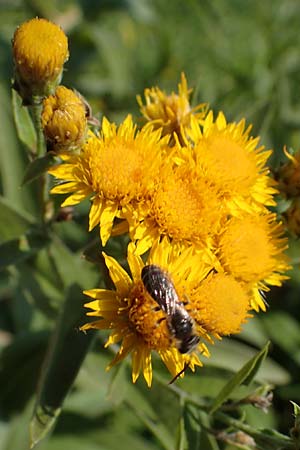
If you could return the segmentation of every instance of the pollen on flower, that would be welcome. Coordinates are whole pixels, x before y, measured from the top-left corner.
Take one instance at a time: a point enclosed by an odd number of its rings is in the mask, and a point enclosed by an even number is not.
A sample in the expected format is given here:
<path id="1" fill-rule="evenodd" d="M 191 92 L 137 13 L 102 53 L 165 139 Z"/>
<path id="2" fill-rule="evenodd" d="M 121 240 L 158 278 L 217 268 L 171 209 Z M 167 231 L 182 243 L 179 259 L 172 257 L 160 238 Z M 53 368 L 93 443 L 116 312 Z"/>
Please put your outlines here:
<path id="1" fill-rule="evenodd" d="M 55 91 L 55 95 L 51 95 L 43 100 L 43 110 L 41 118 L 43 130 L 46 138 L 51 146 L 51 150 L 69 150 L 80 147 L 83 143 L 86 136 L 87 128 L 87 120 L 85 107 L 81 99 L 77 96 L 75 92 L 63 86 L 58 86 Z"/>
<path id="2" fill-rule="evenodd" d="M 274 214 L 268 214 L 264 215 L 246 215 L 240 218 L 231 218 L 225 227 L 223 232 L 220 237 L 219 246 L 219 256 L 225 270 L 234 276 L 246 282 L 258 282 L 264 280 L 271 284 L 281 284 L 281 280 L 285 278 L 280 273 L 288 269 L 287 260 L 282 251 L 286 248 L 286 240 L 282 238 L 283 229 L 281 225 L 276 222 Z"/>
<path id="3" fill-rule="evenodd" d="M 131 300 L 131 304 L 129 312 L 129 319 L 137 333 L 140 334 L 144 342 L 148 345 L 150 349 L 157 350 L 165 350 L 171 347 L 171 338 L 167 328 L 167 324 L 162 310 L 157 310 L 157 305 L 151 297 L 146 293 L 142 283 L 137 283 L 130 293 Z"/>
<path id="4" fill-rule="evenodd" d="M 152 379 L 151 352 L 156 350 L 173 377 L 188 366 L 193 372 L 196 366 L 202 366 L 194 347 L 190 353 L 182 353 L 178 350 L 176 338 L 170 330 L 167 313 L 151 296 L 146 289 L 141 279 L 141 274 L 144 264 L 141 258 L 134 253 L 134 246 L 131 242 L 128 247 L 128 262 L 132 276 L 132 279 L 113 257 L 103 254 L 111 278 L 115 286 L 115 290 L 95 289 L 84 292 L 94 300 L 84 305 L 93 311 L 86 313 L 90 316 L 94 316 L 96 320 L 83 325 L 82 330 L 87 330 L 91 328 L 100 329 L 110 329 L 110 334 L 105 346 L 120 342 L 120 347 L 118 352 L 108 368 L 124 359 L 129 353 L 132 357 L 132 379 L 134 383 L 142 372 L 147 383 L 150 387 Z M 160 264 L 168 259 L 175 252 L 179 251 L 164 238 L 161 243 L 157 243 L 151 250 L 151 261 Z M 186 277 L 187 268 L 190 262 L 186 256 L 190 254 L 190 250 L 180 251 L 182 264 L 176 269 L 178 278 Z M 188 270 L 189 275 L 193 272 L 202 274 L 203 263 L 197 258 L 199 264 L 193 264 L 192 270 Z M 208 357 L 209 353 L 204 343 L 200 342 L 197 348 L 203 355 Z M 201 329 L 203 337 L 207 337 L 206 331 Z M 175 269 L 179 261 L 175 261 Z M 177 272 L 182 270 L 182 276 Z"/>
<path id="5" fill-rule="evenodd" d="M 190 303 L 189 308 L 193 316 L 198 323 L 210 333 L 218 337 L 219 336 L 237 333 L 240 331 L 242 325 L 249 316 L 250 302 L 250 298 L 248 290 L 240 283 L 231 276 L 224 273 L 210 274 L 197 288 L 187 294 Z"/>
<path id="6" fill-rule="evenodd" d="M 26 22 L 19 26 L 15 32 L 13 39 L 13 48 L 14 60 L 18 77 L 27 84 L 33 84 L 36 91 L 43 88 L 46 83 L 55 81 L 60 77 L 63 66 L 69 55 L 68 48 L 68 41 L 66 36 L 60 27 L 45 19 L 35 18 Z"/>

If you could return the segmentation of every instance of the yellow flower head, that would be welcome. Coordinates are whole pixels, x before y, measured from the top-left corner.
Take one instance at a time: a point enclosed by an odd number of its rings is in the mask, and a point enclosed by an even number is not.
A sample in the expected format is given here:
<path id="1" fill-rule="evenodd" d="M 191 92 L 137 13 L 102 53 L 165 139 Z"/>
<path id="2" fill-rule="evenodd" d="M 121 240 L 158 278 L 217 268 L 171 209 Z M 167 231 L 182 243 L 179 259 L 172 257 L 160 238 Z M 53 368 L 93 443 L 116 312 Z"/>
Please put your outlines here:
<path id="1" fill-rule="evenodd" d="M 195 320 L 201 323 L 204 328 L 210 333 L 217 336 L 239 333 L 242 325 L 250 315 L 249 313 L 251 296 L 249 289 L 244 284 L 237 281 L 233 276 L 223 273 L 211 273 L 202 283 L 189 293 L 189 298 L 194 307 L 194 312 Z"/>
<path id="2" fill-rule="evenodd" d="M 43 110 L 41 118 L 45 136 L 50 145 L 52 150 L 58 151 L 63 150 L 70 150 L 81 147 L 86 137 L 87 129 L 87 122 L 85 105 L 75 92 L 63 86 L 58 86 L 55 91 L 55 95 L 51 95 L 43 100 Z"/>
<path id="3" fill-rule="evenodd" d="M 45 92 L 45 86 L 51 84 L 58 84 L 62 73 L 63 66 L 69 55 L 67 37 L 59 26 L 45 19 L 35 18 L 26 22 L 19 26 L 15 32 L 13 39 L 13 50 L 14 60 L 18 82 L 32 89 L 32 94 L 43 95 Z"/>
<path id="4" fill-rule="evenodd" d="M 182 141 L 181 137 L 182 129 L 188 128 L 190 125 L 191 116 L 193 115 L 198 119 L 202 119 L 205 115 L 207 107 L 205 103 L 197 105 L 196 107 L 192 108 L 190 104 L 190 96 L 193 89 L 188 89 L 187 82 L 185 75 L 182 72 L 181 77 L 181 82 L 178 86 L 178 94 L 173 92 L 169 95 L 162 91 L 157 87 L 149 88 L 145 89 L 144 94 L 146 103 L 144 106 L 141 96 L 137 96 L 137 100 L 139 104 L 141 112 L 146 119 L 156 128 L 162 128 L 162 135 L 171 135 L 176 134 L 180 141 Z"/>
<path id="5" fill-rule="evenodd" d="M 153 131 L 148 127 L 137 131 L 131 117 L 129 115 L 119 127 L 104 118 L 100 137 L 91 133 L 90 137 L 79 154 L 63 158 L 67 161 L 53 168 L 49 172 L 66 183 L 57 186 L 52 189 L 52 193 L 72 193 L 61 206 L 75 205 L 93 193 L 92 204 L 89 219 L 90 230 L 100 223 L 100 234 L 103 246 L 105 245 L 112 232 L 114 218 L 124 218 L 123 210 L 130 208 L 134 211 L 138 203 L 140 210 L 157 181 L 162 155 L 162 149 L 166 144 L 166 139 L 160 139 L 160 130 Z"/>
<path id="6" fill-rule="evenodd" d="M 223 213 L 220 207 L 221 198 L 215 186 L 204 178 L 197 175 L 189 164 L 176 165 L 168 158 L 161 167 L 159 179 L 150 195 L 149 204 L 147 215 L 143 218 L 141 214 L 134 217 L 131 213 L 127 215 L 132 240 L 138 240 L 137 251 L 140 255 L 145 253 L 159 236 L 165 235 L 178 242 L 183 242 L 200 246 L 206 245 L 214 234 L 219 231 L 223 218 Z"/>
<path id="7" fill-rule="evenodd" d="M 169 239 L 163 239 L 152 247 L 145 266 L 154 265 L 172 282 L 172 290 L 169 285 L 167 295 L 164 300 L 155 298 L 157 290 L 166 288 L 166 277 L 160 286 L 155 285 L 156 291 L 150 292 L 142 279 L 143 261 L 139 256 L 135 255 L 133 243 L 128 246 L 128 262 L 132 275 L 132 279 L 113 258 L 103 255 L 116 290 L 94 289 L 84 292 L 94 300 L 84 305 L 92 310 L 88 315 L 97 317 L 96 321 L 83 325 L 83 331 L 91 328 L 112 330 L 106 345 L 107 346 L 121 341 L 121 347 L 109 368 L 131 353 L 132 359 L 132 378 L 135 383 L 141 371 L 149 387 L 152 380 L 151 351 L 156 351 L 173 376 L 181 372 L 186 366 L 194 370 L 194 365 L 203 365 L 196 353 L 210 356 L 203 340 L 213 342 L 212 337 L 218 338 L 222 335 L 237 333 L 242 323 L 249 317 L 250 297 L 248 290 L 231 276 L 213 271 L 211 255 L 208 251 L 194 252 L 193 248 L 170 244 Z M 183 350 L 181 346 L 184 341 L 181 326 L 178 330 L 178 316 L 174 319 L 176 312 L 185 314 L 193 324 L 193 333 L 200 338 L 199 343 L 191 348 L 190 354 L 187 349 Z M 176 291 L 175 303 L 172 302 L 173 287 Z"/>
<path id="8" fill-rule="evenodd" d="M 263 146 L 257 148 L 258 138 L 249 137 L 251 127 L 246 128 L 244 119 L 238 123 L 227 123 L 224 115 L 220 112 L 215 122 L 211 111 L 203 122 L 201 129 L 196 121 L 192 119 L 192 127 L 186 140 L 186 149 L 187 157 L 192 157 L 195 170 L 216 186 L 222 195 L 230 214 L 235 215 L 239 214 L 241 210 L 250 212 L 263 209 L 267 206 L 276 205 L 273 195 L 277 192 L 274 188 L 274 182 L 270 177 L 266 162 L 272 151 L 265 151 Z M 189 145 L 192 140 L 193 146 Z"/>
<path id="9" fill-rule="evenodd" d="M 287 246 L 287 240 L 282 237 L 283 233 L 283 229 L 282 224 L 276 222 L 276 215 L 271 213 L 264 214 L 247 214 L 241 217 L 232 217 L 224 227 L 217 244 L 220 261 L 225 272 L 246 283 L 257 285 L 261 289 L 265 289 L 266 284 L 271 285 L 280 286 L 287 277 L 282 274 L 289 269 L 287 258 L 283 253 Z"/>

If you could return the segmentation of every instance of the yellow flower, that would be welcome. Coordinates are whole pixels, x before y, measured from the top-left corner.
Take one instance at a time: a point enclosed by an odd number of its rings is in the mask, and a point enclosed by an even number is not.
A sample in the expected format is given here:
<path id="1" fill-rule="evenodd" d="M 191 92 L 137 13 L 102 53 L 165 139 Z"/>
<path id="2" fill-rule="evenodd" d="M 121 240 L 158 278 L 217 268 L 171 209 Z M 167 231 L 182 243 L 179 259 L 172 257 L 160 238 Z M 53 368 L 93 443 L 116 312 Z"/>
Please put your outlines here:
<path id="1" fill-rule="evenodd" d="M 135 246 L 131 243 L 128 247 L 128 262 L 132 277 L 112 258 L 104 254 L 105 261 L 111 278 L 115 286 L 115 291 L 95 288 L 84 292 L 94 300 L 84 305 L 92 310 L 86 314 L 97 319 L 84 325 L 82 331 L 92 328 L 112 330 L 105 346 L 121 342 L 120 348 L 108 369 L 131 353 L 132 359 L 132 378 L 134 383 L 142 372 L 149 387 L 152 380 L 151 352 L 157 352 L 172 375 L 176 376 L 185 368 L 190 367 L 194 372 L 194 366 L 203 364 L 198 357 L 198 353 L 209 357 L 208 351 L 204 342 L 213 343 L 213 338 L 219 339 L 223 336 L 240 332 L 241 325 L 250 317 L 252 293 L 249 287 L 235 279 L 232 275 L 223 272 L 217 273 L 213 266 L 215 257 L 206 249 L 195 251 L 193 247 L 174 244 L 165 238 L 153 245 L 145 265 L 155 265 L 171 280 L 176 293 L 180 311 L 184 310 L 194 325 L 194 334 L 200 338 L 200 342 L 191 349 L 190 353 L 180 350 L 182 342 L 176 338 L 176 334 L 169 325 L 172 318 L 171 295 L 173 291 L 168 285 L 168 302 L 164 310 L 164 303 L 158 301 L 143 283 L 141 274 L 145 264 L 135 252 Z M 162 287 L 166 288 L 165 281 Z"/>
<path id="2" fill-rule="evenodd" d="M 267 290 L 266 285 L 280 286 L 283 280 L 288 279 L 283 273 L 290 269 L 288 261 L 284 251 L 287 247 L 287 241 L 283 236 L 283 229 L 282 224 L 276 222 L 276 215 L 271 213 L 264 214 L 246 214 L 238 218 L 234 217 L 229 219 L 218 239 L 217 245 L 219 258 L 224 271 L 237 279 L 250 285 L 254 285 L 258 290 Z M 259 305 L 255 300 L 253 306 L 256 310 L 258 306 L 265 310 L 261 296 L 257 296 Z"/>
<path id="3" fill-rule="evenodd" d="M 178 94 L 173 92 L 169 95 L 168 95 L 157 87 L 149 88 L 145 89 L 144 94 L 146 103 L 144 106 L 141 96 L 137 96 L 137 100 L 140 107 L 141 112 L 150 124 L 156 128 L 162 128 L 162 135 L 171 135 L 176 134 L 180 141 L 182 141 L 182 129 L 189 128 L 192 115 L 198 119 L 201 119 L 205 116 L 207 108 L 207 104 L 203 103 L 192 108 L 190 104 L 190 96 L 193 89 L 188 89 L 187 81 L 183 72 L 181 75 L 181 82 L 178 86 Z"/>
<path id="4" fill-rule="evenodd" d="M 250 212 L 262 210 L 267 206 L 275 206 L 273 195 L 277 192 L 274 188 L 275 183 L 270 177 L 266 162 L 272 152 L 264 150 L 262 146 L 258 147 L 258 138 L 249 137 L 251 126 L 245 129 L 245 121 L 241 119 L 240 123 L 227 123 L 223 114 L 219 113 L 217 118 L 214 122 L 213 112 L 209 112 L 203 123 L 203 127 L 200 127 L 196 120 L 192 120 L 192 126 L 186 138 L 186 148 L 182 155 L 186 154 L 186 158 L 191 158 L 197 172 L 203 176 L 219 190 L 231 215 L 238 215 L 241 210 Z M 193 141 L 193 147 L 189 142 Z"/>
<path id="5" fill-rule="evenodd" d="M 51 147 L 51 150 L 59 151 L 62 150 L 70 150 L 81 147 L 86 137 L 87 129 L 87 122 L 85 105 L 75 92 L 63 86 L 58 86 L 56 89 L 55 94 L 44 99 L 43 104 L 43 110 L 41 118 L 43 130 L 46 138 Z"/>
<path id="6" fill-rule="evenodd" d="M 189 292 L 188 297 L 194 309 L 194 316 L 196 321 L 201 323 L 203 328 L 217 337 L 224 335 L 235 334 L 240 332 L 241 326 L 247 318 L 252 316 L 248 312 L 250 309 L 251 293 L 245 284 L 238 282 L 233 276 L 223 273 L 212 273 L 198 286 Z"/>
<path id="7" fill-rule="evenodd" d="M 165 235 L 178 242 L 183 242 L 205 247 L 214 235 L 218 232 L 221 226 L 224 214 L 220 205 L 222 199 L 214 185 L 196 174 L 188 164 L 178 166 L 168 159 L 161 166 L 159 179 L 151 193 L 148 204 L 148 210 L 143 210 L 148 214 L 143 217 L 141 212 L 134 216 L 130 210 L 126 216 L 130 229 L 131 240 L 137 240 L 137 253 L 144 254 L 160 236 Z"/>
<path id="8" fill-rule="evenodd" d="M 65 182 L 54 187 L 51 193 L 72 193 L 63 203 L 62 206 L 75 205 L 93 193 L 91 210 L 89 216 L 89 230 L 100 224 L 100 234 L 103 246 L 105 245 L 112 232 L 113 223 L 115 218 L 124 218 L 124 210 L 131 208 L 133 212 L 137 207 L 141 210 L 157 180 L 162 157 L 162 149 L 166 144 L 166 139 L 160 139 L 160 131 L 153 131 L 148 127 L 137 132 L 136 127 L 133 123 L 131 116 L 128 116 L 122 124 L 117 128 L 115 124 L 109 123 L 107 119 L 103 118 L 101 137 L 92 134 L 82 149 L 79 155 L 63 156 L 65 162 L 49 170 L 52 175 Z"/>
<path id="9" fill-rule="evenodd" d="M 17 82 L 25 89 L 31 90 L 34 95 L 41 95 L 45 94 L 45 86 L 49 86 L 49 82 L 52 86 L 59 83 L 64 63 L 69 57 L 67 37 L 59 26 L 45 19 L 35 18 L 20 25 L 15 32 L 13 39 L 13 51 Z"/>
<path id="10" fill-rule="evenodd" d="M 206 356 L 210 356 L 204 342 L 199 343 L 197 349 L 190 353 L 179 353 L 178 344 L 168 328 L 168 318 L 163 311 L 146 290 L 141 279 L 141 274 L 144 264 L 141 258 L 134 254 L 134 247 L 131 243 L 128 248 L 128 262 L 132 276 L 132 279 L 116 260 L 104 254 L 105 261 L 116 290 L 94 289 L 84 292 L 94 300 L 84 305 L 92 310 L 88 315 L 97 317 L 96 321 L 87 324 L 82 327 L 83 331 L 91 328 L 112 330 L 106 345 L 107 346 L 121 341 L 120 349 L 108 369 L 118 362 L 124 359 L 130 353 L 132 357 L 132 378 L 134 383 L 142 372 L 148 386 L 151 386 L 152 378 L 151 351 L 156 351 L 170 372 L 174 376 L 188 366 L 194 371 L 196 365 L 201 366 L 196 350 Z M 203 257 L 193 254 L 192 249 L 172 246 L 166 239 L 152 247 L 152 250 L 146 264 L 155 264 L 168 272 L 180 297 L 185 298 L 186 287 L 191 283 L 199 282 L 204 279 L 210 269 L 207 256 L 203 252 Z M 195 324 L 198 335 L 211 343 L 211 338 L 200 324 Z M 193 313 L 193 305 L 188 304 L 186 308 L 191 316 Z"/>

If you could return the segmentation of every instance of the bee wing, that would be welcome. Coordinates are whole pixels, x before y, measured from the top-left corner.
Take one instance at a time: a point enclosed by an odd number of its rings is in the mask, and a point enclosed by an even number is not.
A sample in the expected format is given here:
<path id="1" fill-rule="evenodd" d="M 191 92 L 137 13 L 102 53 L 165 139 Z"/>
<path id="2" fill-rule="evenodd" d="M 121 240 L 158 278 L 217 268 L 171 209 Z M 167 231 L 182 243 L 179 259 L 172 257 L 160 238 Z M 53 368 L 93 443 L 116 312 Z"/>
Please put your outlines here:
<path id="1" fill-rule="evenodd" d="M 151 296 L 158 304 L 164 313 L 169 316 L 174 314 L 178 301 L 178 297 L 173 283 L 168 274 L 164 271 L 158 266 L 154 265 L 148 265 L 143 268 L 142 273 L 142 280 L 145 287 L 148 292 Z"/>

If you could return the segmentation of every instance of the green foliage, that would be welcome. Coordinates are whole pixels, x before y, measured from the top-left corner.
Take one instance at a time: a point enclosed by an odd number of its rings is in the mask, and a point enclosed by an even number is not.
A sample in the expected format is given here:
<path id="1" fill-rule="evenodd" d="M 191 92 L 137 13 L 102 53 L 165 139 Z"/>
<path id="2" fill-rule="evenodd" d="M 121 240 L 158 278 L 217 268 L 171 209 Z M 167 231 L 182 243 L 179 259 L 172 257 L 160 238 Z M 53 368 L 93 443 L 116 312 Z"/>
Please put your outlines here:
<path id="1" fill-rule="evenodd" d="M 125 364 L 106 373 L 105 368 L 112 356 L 103 346 L 105 336 L 84 335 L 78 328 L 85 322 L 82 290 L 105 285 L 101 275 L 103 263 L 95 240 L 99 235 L 86 234 L 85 205 L 79 207 L 72 222 L 44 223 L 41 217 L 42 174 L 54 162 L 52 153 L 32 160 L 39 143 L 31 116 L 14 90 L 10 99 L 12 71 L 11 41 L 15 28 L 25 19 L 42 16 L 61 23 L 69 37 L 71 53 L 64 75 L 64 84 L 78 89 L 89 101 L 97 118 L 106 115 L 117 122 L 130 112 L 139 115 L 134 95 L 143 93 L 144 88 L 156 85 L 169 91 L 176 90 L 181 71 L 185 72 L 190 86 L 195 86 L 193 102 L 207 101 L 217 110 L 223 110 L 230 119 L 238 120 L 244 117 L 254 125 L 254 133 L 261 135 L 263 144 L 274 149 L 273 166 L 282 160 L 282 145 L 299 147 L 300 133 L 300 43 L 299 26 L 300 4 L 292 0 L 240 1 L 154 0 L 75 1 L 53 2 L 17 0 L 0 4 L 0 98 L 0 375 L 0 450 L 26 449 L 38 442 L 41 450 L 114 449 L 122 445 L 122 449 L 210 450 L 244 448 L 234 433 L 239 431 L 255 439 L 257 449 L 299 448 L 299 416 L 300 386 L 298 377 L 300 366 L 299 343 L 299 267 L 295 271 L 292 282 L 268 295 L 269 311 L 249 321 L 238 339 L 226 339 L 211 348 L 212 356 L 196 374 L 187 374 L 174 385 L 169 385 L 165 369 L 154 359 L 154 386 L 149 391 L 142 382 L 132 385 L 129 371 Z M 276 401 L 265 415 L 251 396 L 264 400 L 272 385 Z M 117 239 L 110 242 L 109 252 L 124 263 L 124 244 Z M 299 242 L 291 241 L 292 260 L 299 263 Z M 272 344 L 260 350 L 269 338 Z M 288 401 L 293 397 L 293 408 Z"/>

